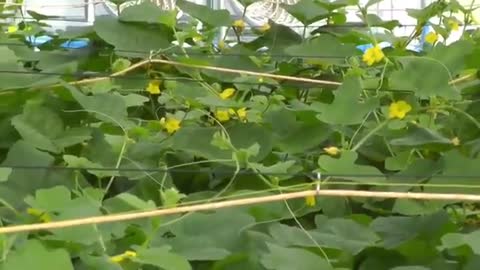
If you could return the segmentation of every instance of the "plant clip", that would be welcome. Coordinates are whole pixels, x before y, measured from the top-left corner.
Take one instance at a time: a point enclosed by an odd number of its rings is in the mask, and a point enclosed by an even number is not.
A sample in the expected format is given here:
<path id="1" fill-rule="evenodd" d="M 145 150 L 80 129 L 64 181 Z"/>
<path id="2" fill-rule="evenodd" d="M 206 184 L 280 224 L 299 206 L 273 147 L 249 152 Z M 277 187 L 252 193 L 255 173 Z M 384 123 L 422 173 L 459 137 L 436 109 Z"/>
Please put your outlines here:
<path id="1" fill-rule="evenodd" d="M 316 187 L 317 197 L 320 193 L 321 185 L 321 180 L 322 176 L 321 172 L 317 172 L 316 175 L 317 180 Z"/>

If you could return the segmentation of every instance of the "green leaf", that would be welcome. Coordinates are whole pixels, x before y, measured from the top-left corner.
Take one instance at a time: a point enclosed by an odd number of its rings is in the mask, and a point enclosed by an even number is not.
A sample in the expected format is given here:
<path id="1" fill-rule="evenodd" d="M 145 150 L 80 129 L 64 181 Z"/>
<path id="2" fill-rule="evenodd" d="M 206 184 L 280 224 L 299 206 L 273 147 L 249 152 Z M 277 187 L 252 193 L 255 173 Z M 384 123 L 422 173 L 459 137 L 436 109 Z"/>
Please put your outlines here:
<path id="1" fill-rule="evenodd" d="M 474 48 L 474 45 L 471 41 L 464 40 L 460 40 L 453 43 L 447 46 L 442 43 L 437 44 L 432 51 L 428 56 L 441 62 L 448 69 L 451 76 L 454 76 L 464 69 L 469 56 L 470 58 Z"/>
<path id="2" fill-rule="evenodd" d="M 365 4 L 364 8 L 367 9 L 370 7 L 383 1 L 384 0 L 370 0 Z"/>
<path id="3" fill-rule="evenodd" d="M 442 244 L 441 249 L 453 249 L 465 245 L 469 246 L 472 249 L 473 253 L 479 255 L 480 253 L 480 230 L 477 230 L 470 233 L 465 234 L 457 233 L 450 233 L 445 235 L 441 238 Z"/>
<path id="4" fill-rule="evenodd" d="M 64 128 L 62 119 L 54 112 L 47 108 L 32 103 L 28 103 L 25 107 L 22 115 L 18 115 L 12 118 L 12 124 L 17 130 L 25 141 L 30 143 L 40 149 L 56 153 L 60 153 L 63 149 L 54 143 L 54 139 L 62 133 Z"/>
<path id="5" fill-rule="evenodd" d="M 362 89 L 359 77 L 347 76 L 344 80 L 343 84 L 335 91 L 335 98 L 331 104 L 326 104 L 317 102 L 313 102 L 311 106 L 312 109 L 320 113 L 317 118 L 326 123 L 338 125 L 351 125 L 360 124 L 368 113 L 374 110 L 378 105 L 378 101 L 375 99 L 368 99 L 364 102 L 359 101 Z"/>
<path id="6" fill-rule="evenodd" d="M 8 179 L 11 173 L 12 173 L 12 169 L 10 168 L 0 168 L 0 182 L 4 182 L 9 180 Z"/>
<path id="7" fill-rule="evenodd" d="M 188 1 L 180 0 L 176 2 L 176 3 L 179 8 L 183 11 L 199 20 L 208 25 L 217 27 L 222 26 L 229 26 L 232 24 L 232 20 L 230 17 L 230 13 L 226 10 L 216 10 L 209 8 L 204 5 L 200 5 Z"/>
<path id="8" fill-rule="evenodd" d="M 444 153 L 443 160 L 444 167 L 442 174 L 438 177 L 433 177 L 427 184 L 440 185 L 458 185 L 461 187 L 450 187 L 448 188 L 425 186 L 425 192 L 461 193 L 474 194 L 478 194 L 480 190 L 473 188 L 469 188 L 469 186 L 478 186 L 479 182 L 477 177 L 480 175 L 480 168 L 478 165 L 480 161 L 480 158 L 469 158 L 463 155 L 458 150 L 454 150 Z M 451 179 L 455 179 L 454 183 Z"/>
<path id="9" fill-rule="evenodd" d="M 68 203 L 71 201 L 71 194 L 69 189 L 64 186 L 58 186 L 48 189 L 40 189 L 35 192 L 35 197 L 27 197 L 25 200 L 31 207 L 42 210 L 49 211 L 57 211 L 61 209 Z"/>
<path id="10" fill-rule="evenodd" d="M 61 179 L 62 183 L 58 182 L 57 179 L 50 178 L 50 175 L 48 169 L 40 169 L 43 168 L 47 168 L 53 164 L 54 158 L 47 153 L 38 150 L 30 144 L 24 141 L 18 141 L 10 147 L 6 158 L 2 164 L 2 166 L 23 166 L 42 167 L 37 169 L 29 169 L 13 168 L 7 181 L 0 184 L 0 197 L 4 199 L 13 205 L 20 205 L 27 194 L 33 194 L 38 188 L 47 188 L 65 183 L 65 179 Z"/>
<path id="11" fill-rule="evenodd" d="M 449 85 L 449 81 L 453 79 L 446 66 L 434 59 L 419 57 L 403 57 L 398 60 L 403 64 L 403 69 L 392 73 L 390 77 L 390 86 L 392 90 L 403 91 L 413 91 L 417 97 L 427 99 L 433 96 L 437 96 L 452 100 L 457 100 L 461 98 L 459 92 Z"/>
<path id="12" fill-rule="evenodd" d="M 318 160 L 318 164 L 322 172 L 333 175 L 337 179 L 342 179 L 351 180 L 359 183 L 366 182 L 372 182 L 385 181 L 385 177 L 381 171 L 374 167 L 365 165 L 359 165 L 355 163 L 358 157 L 358 153 L 351 151 L 343 151 L 338 159 L 330 156 L 324 155 L 320 156 Z M 351 175 L 356 175 L 359 177 L 351 176 Z"/>
<path id="13" fill-rule="evenodd" d="M 112 65 L 112 70 L 114 73 L 122 71 L 126 69 L 131 66 L 131 62 L 127 59 L 124 58 L 120 58 L 116 60 L 115 61 Z M 147 3 L 149 3 L 148 1 Z M 105 82 L 104 80 L 103 82 Z M 107 82 L 109 82 L 108 80 Z"/>
<path id="14" fill-rule="evenodd" d="M 396 267 L 390 269 L 392 270 L 429 270 L 432 268 L 429 268 L 421 266 L 399 266 L 401 267 Z"/>
<path id="15" fill-rule="evenodd" d="M 186 197 L 186 195 L 181 193 L 177 190 L 175 188 L 171 188 L 164 191 L 161 191 L 161 195 L 163 203 L 163 204 L 165 207 L 169 207 L 176 206 L 180 200 Z"/>
<path id="16" fill-rule="evenodd" d="M 118 171 L 112 171 L 102 170 L 104 168 L 101 164 L 95 163 L 83 157 L 79 157 L 71 155 L 64 155 L 63 158 L 66 163 L 67 163 L 67 167 L 74 168 L 86 168 L 91 169 L 88 172 L 100 178 L 102 178 L 108 176 L 119 176 L 119 175 Z M 93 170 L 96 168 L 101 169 L 99 170 Z"/>
<path id="17" fill-rule="evenodd" d="M 118 55 L 131 56 L 144 56 L 151 51 L 154 51 L 171 46 L 170 42 L 172 39 L 172 33 L 164 27 L 156 26 L 147 26 L 139 24 L 125 23 L 119 22 L 116 17 L 108 16 L 100 16 L 95 18 L 94 29 L 98 36 L 108 43 L 115 47 Z"/>
<path id="18" fill-rule="evenodd" d="M 33 269 L 44 270 L 58 269 L 59 270 L 73 270 L 74 268 L 71 262 L 69 254 L 65 250 L 61 249 L 48 250 L 47 248 L 42 245 L 40 241 L 32 239 L 27 241 L 25 245 L 10 253 L 2 269 L 7 270 Z"/>
<path id="19" fill-rule="evenodd" d="M 232 155 L 232 152 L 228 150 L 222 150 L 211 144 L 214 134 L 219 130 L 216 128 L 186 127 L 179 130 L 172 138 L 172 147 L 175 149 L 184 151 L 211 159 L 231 159 Z M 227 128 L 232 143 L 237 149 L 248 148 L 256 143 L 260 146 L 259 154 L 251 159 L 252 162 L 263 160 L 272 148 L 272 141 L 271 134 L 268 130 L 258 125 L 249 123 L 247 124 L 239 123 Z M 195 137 L 197 144 L 191 144 L 191 138 Z"/>
<path id="20" fill-rule="evenodd" d="M 308 25 L 312 23 L 320 20 L 324 18 L 328 17 L 329 13 L 327 9 L 326 9 L 320 5 L 315 1 L 311 0 L 302 0 L 292 5 L 288 5 L 286 4 L 282 6 L 285 10 L 305 25 Z"/>
<path id="21" fill-rule="evenodd" d="M 126 123 L 127 113 L 126 103 L 124 99 L 119 95 L 111 93 L 100 94 L 93 96 L 87 96 L 83 94 L 79 91 L 72 87 L 71 86 L 70 91 L 79 104 L 89 113 L 94 114 L 99 120 L 117 125 Z"/>
<path id="22" fill-rule="evenodd" d="M 188 261 L 183 257 L 174 253 L 170 252 L 171 248 L 167 246 L 161 247 L 147 248 L 141 248 L 137 249 L 137 254 L 138 256 L 133 259 L 133 261 L 144 264 L 153 265 L 165 270 L 188 270 L 192 269 L 192 268 Z"/>
<path id="23" fill-rule="evenodd" d="M 409 128 L 406 136 L 399 138 L 394 139 L 390 141 L 391 144 L 396 146 L 419 147 L 424 147 L 447 146 L 451 146 L 452 144 L 451 140 L 443 136 L 436 131 L 414 125 Z"/>
<path id="24" fill-rule="evenodd" d="M 449 222 L 446 212 L 439 212 L 433 215 L 410 217 L 380 217 L 374 220 L 371 224 L 371 228 L 379 234 L 383 239 L 383 245 L 388 249 L 395 248 L 402 244 L 419 236 L 423 238 L 430 238 L 442 233 L 445 225 Z"/>
<path id="25" fill-rule="evenodd" d="M 266 243 L 270 252 L 262 256 L 261 261 L 262 264 L 266 269 L 283 270 L 299 269 L 306 270 L 316 270 L 320 269 L 324 270 L 333 269 L 328 263 L 328 262 L 318 255 L 308 251 L 302 249 L 296 248 L 286 248 L 275 245 L 276 244 Z"/>
<path id="26" fill-rule="evenodd" d="M 159 6 L 150 1 L 144 1 L 144 2 L 125 8 L 121 13 L 119 17 L 119 21 L 130 22 L 158 23 L 166 24 L 169 27 L 174 27 L 176 23 L 176 18 L 177 12 L 174 10 L 170 11 L 164 10 Z"/>
<path id="27" fill-rule="evenodd" d="M 319 63 L 338 64 L 345 62 L 345 59 L 357 55 L 361 54 L 354 44 L 346 44 L 341 42 L 336 38 L 332 36 L 328 35 L 322 35 L 320 36 L 298 45 L 291 46 L 285 49 L 285 51 L 288 55 L 295 56 L 301 56 L 301 58 L 305 58 L 309 61 L 313 58 L 315 58 L 315 63 Z"/>

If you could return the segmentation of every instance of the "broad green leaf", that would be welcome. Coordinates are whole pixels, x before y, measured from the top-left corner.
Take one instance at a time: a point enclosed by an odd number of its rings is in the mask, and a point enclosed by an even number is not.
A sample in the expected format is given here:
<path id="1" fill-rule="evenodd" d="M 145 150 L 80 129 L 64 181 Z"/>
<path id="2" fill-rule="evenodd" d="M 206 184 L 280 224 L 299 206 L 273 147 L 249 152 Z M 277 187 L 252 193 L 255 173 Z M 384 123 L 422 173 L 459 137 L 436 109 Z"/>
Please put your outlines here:
<path id="1" fill-rule="evenodd" d="M 385 181 L 385 178 L 382 172 L 376 168 L 372 166 L 364 165 L 359 165 L 355 163 L 358 157 L 358 153 L 351 151 L 343 151 L 338 159 L 330 156 L 324 155 L 320 156 L 318 160 L 318 164 L 321 171 L 338 179 L 342 179 L 351 180 L 359 183 L 366 182 L 372 182 Z"/>
<path id="2" fill-rule="evenodd" d="M 380 239 L 376 233 L 370 228 L 357 223 L 353 220 L 338 218 L 332 219 L 328 219 L 323 216 L 315 216 L 315 224 L 317 225 L 317 229 L 312 231 L 316 238 L 325 243 L 330 243 L 329 247 L 336 247 L 342 250 L 348 251 L 352 254 L 357 254 L 367 247 L 372 247 L 377 245 L 377 243 Z"/>
<path id="3" fill-rule="evenodd" d="M 12 172 L 12 169 L 10 168 L 0 168 L 0 182 L 4 182 L 8 180 L 9 177 Z"/>
<path id="4" fill-rule="evenodd" d="M 114 73 L 122 71 L 126 69 L 131 66 L 132 63 L 127 59 L 123 58 L 120 58 L 116 60 L 115 61 L 112 65 L 112 70 Z"/>
<path id="5" fill-rule="evenodd" d="M 437 60 L 429 58 L 419 57 L 403 57 L 398 60 L 403 64 L 403 69 L 392 73 L 390 79 L 390 86 L 393 91 L 413 91 L 417 97 L 427 99 L 433 96 L 436 96 L 451 100 L 456 100 L 460 99 L 460 93 L 449 84 L 449 81 L 453 79 L 447 67 Z"/>
<path id="6" fill-rule="evenodd" d="M 71 195 L 70 190 L 63 186 L 58 186 L 48 189 L 43 189 L 37 190 L 34 197 L 28 197 L 25 199 L 28 204 L 34 208 L 43 210 L 48 211 L 57 211 L 65 207 L 65 205 L 71 201 Z"/>
<path id="7" fill-rule="evenodd" d="M 30 143 L 40 149 L 56 153 L 60 153 L 63 149 L 54 143 L 54 139 L 62 133 L 64 128 L 62 119 L 53 111 L 45 107 L 30 103 L 27 104 L 22 115 L 18 115 L 12 118 L 12 124 L 17 130 L 25 141 Z"/>
<path id="8" fill-rule="evenodd" d="M 267 175 L 275 176 L 279 178 L 279 179 L 286 178 L 290 178 L 291 173 L 292 174 L 299 173 L 298 168 L 292 167 L 294 166 L 296 162 L 291 160 L 290 161 L 280 162 L 278 162 L 273 165 L 269 166 L 265 166 L 261 164 L 254 163 L 250 163 L 249 166 L 257 170 L 261 173 Z"/>
<path id="9" fill-rule="evenodd" d="M 432 268 L 429 268 L 421 266 L 398 266 L 400 267 L 395 267 L 390 270 L 429 270 Z"/>
<path id="10" fill-rule="evenodd" d="M 138 107 L 143 106 L 146 102 L 150 101 L 148 100 L 150 99 L 142 95 L 136 94 L 130 94 L 126 95 L 118 95 L 124 99 L 125 105 L 127 108 L 134 107 Z"/>
<path id="11" fill-rule="evenodd" d="M 128 193 L 122 193 L 114 197 L 104 201 L 104 207 L 113 213 L 117 213 L 130 211 L 137 210 L 152 210 L 156 208 L 155 202 L 149 201 L 145 201 L 132 194 Z"/>
<path id="12" fill-rule="evenodd" d="M 479 158 L 469 158 L 463 155 L 458 150 L 454 150 L 444 153 L 443 160 L 444 165 L 442 174 L 437 177 L 433 177 L 427 184 L 440 185 L 459 185 L 459 187 L 453 187 L 446 188 L 425 186 L 425 192 L 432 192 L 457 193 L 479 194 L 480 190 L 477 188 L 469 188 L 469 186 L 479 186 L 478 176 L 480 175 Z"/>
<path id="13" fill-rule="evenodd" d="M 0 183 L 0 197 L 13 205 L 17 205 L 22 204 L 25 197 L 27 194 L 33 195 L 36 190 L 40 188 L 49 188 L 63 183 L 66 179 L 62 179 L 62 183 L 57 181 L 60 180 L 51 178 L 50 172 L 46 169 L 40 169 L 43 168 L 47 168 L 52 165 L 54 161 L 54 157 L 44 152 L 38 150 L 30 144 L 24 141 L 18 141 L 10 147 L 6 158 L 1 165 L 6 166 L 27 166 L 38 167 L 38 169 L 29 169 L 13 168 L 9 176 L 8 181 Z"/>
<path id="14" fill-rule="evenodd" d="M 465 68 L 467 57 L 469 57 L 473 50 L 474 46 L 471 41 L 464 40 L 460 40 L 446 46 L 441 43 L 434 47 L 433 51 L 427 56 L 439 61 L 445 65 L 452 77 L 456 75 Z"/>
<path id="15" fill-rule="evenodd" d="M 354 44 L 347 44 L 343 43 L 336 38 L 332 36 L 328 35 L 322 35 L 304 43 L 297 45 L 291 46 L 285 49 L 285 51 L 288 55 L 295 56 L 301 56 L 298 58 L 305 58 L 310 62 L 313 58 L 316 63 L 335 64 L 339 64 L 345 62 L 345 59 L 356 55 L 360 55 L 360 51 L 356 48 Z"/>
<path id="16" fill-rule="evenodd" d="M 176 2 L 177 5 L 181 10 L 194 17 L 206 24 L 210 26 L 229 26 L 232 24 L 232 20 L 230 17 L 230 13 L 226 10 L 214 10 L 203 5 L 201 5 L 190 2 L 183 0 L 181 0 Z"/>
<path id="17" fill-rule="evenodd" d="M 320 5 L 315 1 L 311 0 L 302 0 L 292 5 L 282 5 L 283 8 L 294 17 L 304 24 L 304 25 L 308 25 L 324 18 L 328 17 L 329 13 L 327 9 L 326 9 Z"/>
<path id="18" fill-rule="evenodd" d="M 2 268 L 4 270 L 36 269 L 41 270 L 49 270 L 53 269 L 64 270 L 73 270 L 74 268 L 71 262 L 69 254 L 63 249 L 52 249 L 50 250 L 43 246 L 41 242 L 37 240 L 31 239 L 26 242 L 25 245 L 10 253 Z"/>
<path id="19" fill-rule="evenodd" d="M 267 47 L 269 48 L 269 52 L 273 55 L 275 55 L 274 59 L 279 59 L 284 58 L 284 49 L 294 45 L 300 44 L 302 41 L 302 37 L 291 28 L 287 26 L 281 24 L 277 24 L 271 21 L 270 22 L 271 28 L 268 32 L 249 43 L 247 46 L 256 49 Z"/>
<path id="20" fill-rule="evenodd" d="M 316 254 L 306 250 L 297 248 L 286 248 L 275 245 L 276 244 L 267 243 L 270 252 L 262 256 L 261 261 L 262 265 L 268 269 L 277 270 L 288 270 L 295 269 L 312 270 L 325 269 L 323 270 L 334 269 L 328 263 L 325 259 Z"/>
<path id="21" fill-rule="evenodd" d="M 375 99 L 368 99 L 364 102 L 358 102 L 362 91 L 361 84 L 359 78 L 351 76 L 347 76 L 344 80 L 343 84 L 335 91 L 335 98 L 331 104 L 327 104 L 315 102 L 311 105 L 312 109 L 320 113 L 317 117 L 323 122 L 336 125 L 351 125 L 360 124 L 363 120 L 366 114 L 374 110 L 378 105 L 378 101 Z"/>
<path id="22" fill-rule="evenodd" d="M 85 127 L 75 127 L 71 128 L 68 128 L 65 130 L 54 139 L 54 143 L 63 149 L 64 148 L 70 147 L 79 144 L 88 140 L 92 138 L 91 134 L 92 132 L 93 131 L 89 128 Z"/>
<path id="23" fill-rule="evenodd" d="M 191 214 L 188 218 L 182 219 L 163 229 L 170 232 L 176 237 L 164 239 L 159 236 L 151 243 L 154 245 L 166 244 L 172 247 L 172 251 L 180 255 L 184 256 L 189 260 L 217 260 L 227 256 L 239 246 L 243 239 L 239 236 L 242 230 L 256 221 L 250 215 L 230 209 L 228 210 L 223 210 L 208 214 L 197 213 Z"/>
<path id="24" fill-rule="evenodd" d="M 426 215 L 433 214 L 441 210 L 447 203 L 443 202 L 419 201 L 415 200 L 399 199 L 401 200 L 396 200 L 392 210 L 395 213 L 408 216 L 421 215 Z"/>
<path id="25" fill-rule="evenodd" d="M 82 225 L 84 226 L 69 227 L 51 230 L 51 235 L 46 236 L 45 239 L 70 242 L 86 245 L 90 245 L 96 243 L 101 236 L 105 242 L 110 239 L 109 233 L 101 234 L 96 225 Z M 102 215 L 100 208 L 100 202 L 86 196 L 75 198 L 63 204 L 57 215 L 51 218 L 54 220 L 66 220 L 98 216 Z"/>
<path id="26" fill-rule="evenodd" d="M 264 121 L 270 125 L 272 129 L 274 141 L 274 145 L 284 151 L 291 154 L 296 154 L 303 153 L 309 150 L 311 150 L 320 145 L 329 138 L 333 131 L 329 125 L 322 122 L 313 120 L 307 121 L 296 120 L 297 116 L 294 112 L 284 109 L 279 110 L 269 111 L 264 117 Z"/>
<path id="27" fill-rule="evenodd" d="M 125 8 L 121 13 L 119 17 L 119 21 L 130 22 L 160 23 L 167 25 L 169 27 L 174 27 L 176 23 L 176 16 L 177 12 L 175 10 L 169 11 L 164 10 L 159 6 L 150 1 L 144 1 L 144 2 Z"/>
<path id="28" fill-rule="evenodd" d="M 394 139 L 390 141 L 391 144 L 396 146 L 421 147 L 449 146 L 453 145 L 452 144 L 451 140 L 447 138 L 435 131 L 417 126 L 411 126 L 408 130 L 406 136 Z"/>
<path id="29" fill-rule="evenodd" d="M 431 215 L 411 217 L 380 217 L 376 219 L 371 223 L 370 227 L 380 235 L 383 239 L 383 246 L 388 249 L 395 248 L 404 243 L 417 237 L 430 238 L 440 236 L 437 234 L 442 234 L 445 227 L 449 222 L 448 217 L 445 212 L 438 212 L 438 213 Z"/>
<path id="30" fill-rule="evenodd" d="M 126 123 L 127 113 L 126 102 L 122 97 L 116 94 L 110 93 L 101 94 L 93 96 L 87 96 L 83 94 L 79 91 L 73 88 L 70 88 L 70 92 L 71 92 L 73 96 L 78 102 L 87 112 L 95 115 L 99 120 L 117 125 L 120 124 L 122 125 Z"/>
<path id="31" fill-rule="evenodd" d="M 214 134 L 219 130 L 216 128 L 186 127 L 179 130 L 172 138 L 172 145 L 174 149 L 185 151 L 193 154 L 211 159 L 230 159 L 232 156 L 232 152 L 227 150 L 222 150 L 211 144 Z M 237 149 L 248 148 L 256 143 L 260 145 L 259 154 L 252 158 L 252 161 L 261 161 L 271 151 L 272 143 L 271 135 L 267 130 L 260 126 L 255 124 L 245 124 L 239 123 L 227 128 L 232 143 Z M 196 144 L 191 144 L 191 138 L 195 136 Z"/>
<path id="32" fill-rule="evenodd" d="M 165 270 L 188 270 L 193 269 L 187 259 L 181 256 L 171 252 L 171 248 L 167 246 L 162 247 L 146 248 L 140 248 L 136 250 L 138 255 L 133 261 L 144 264 L 153 265 Z"/>
<path id="33" fill-rule="evenodd" d="M 133 56 L 142 56 L 147 54 L 151 51 L 155 51 L 160 49 L 169 47 L 172 39 L 172 33 L 164 27 L 158 26 L 148 26 L 139 24 L 125 23 L 119 22 L 116 17 L 108 16 L 100 16 L 95 18 L 94 29 L 98 36 L 108 43 L 115 47 L 118 55 Z"/>
<path id="34" fill-rule="evenodd" d="M 164 191 L 161 191 L 161 195 L 163 204 L 163 206 L 169 207 L 176 206 L 178 202 L 182 199 L 186 197 L 186 195 L 181 193 L 177 190 L 175 188 L 171 188 Z"/>
<path id="35" fill-rule="evenodd" d="M 104 170 L 102 165 L 93 162 L 83 157 L 79 157 L 71 155 L 64 155 L 63 158 L 67 165 L 67 167 L 74 168 L 84 168 L 89 169 L 88 172 L 100 178 L 102 178 L 108 176 L 117 176 L 119 175 L 118 171 L 112 171 Z M 100 170 L 95 170 L 95 169 L 99 169 Z"/>
<path id="36" fill-rule="evenodd" d="M 480 231 L 478 230 L 466 234 L 456 233 L 450 233 L 443 236 L 441 240 L 442 244 L 441 249 L 452 249 L 465 245 L 469 246 L 472 249 L 473 253 L 479 255 L 480 253 Z"/>

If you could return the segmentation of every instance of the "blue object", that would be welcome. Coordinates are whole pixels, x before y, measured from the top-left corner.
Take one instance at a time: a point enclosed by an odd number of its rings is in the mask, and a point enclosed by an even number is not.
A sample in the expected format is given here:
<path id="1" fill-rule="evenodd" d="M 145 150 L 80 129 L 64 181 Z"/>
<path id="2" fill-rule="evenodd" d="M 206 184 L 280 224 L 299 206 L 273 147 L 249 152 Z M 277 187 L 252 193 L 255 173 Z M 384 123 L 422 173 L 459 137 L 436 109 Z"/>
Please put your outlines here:
<path id="1" fill-rule="evenodd" d="M 65 42 L 64 43 L 59 46 L 66 49 L 79 49 L 87 47 L 89 44 L 89 40 L 87 39 L 80 39 L 76 40 L 72 40 Z M 36 36 L 29 36 L 31 37 L 27 37 L 27 41 L 34 46 L 40 46 L 53 40 L 53 38 L 49 36 L 40 36 L 34 37 Z"/>
<path id="2" fill-rule="evenodd" d="M 422 32 L 420 39 L 419 45 L 415 45 L 409 44 L 407 47 L 407 49 L 417 52 L 421 52 L 425 43 L 425 39 L 428 33 L 430 32 L 431 28 L 431 27 L 427 25 L 423 27 Z M 375 45 L 371 44 L 366 44 L 358 45 L 357 48 L 363 52 L 364 52 L 370 48 L 371 48 Z M 392 44 L 388 42 L 381 42 L 379 44 L 382 49 L 392 47 Z"/>

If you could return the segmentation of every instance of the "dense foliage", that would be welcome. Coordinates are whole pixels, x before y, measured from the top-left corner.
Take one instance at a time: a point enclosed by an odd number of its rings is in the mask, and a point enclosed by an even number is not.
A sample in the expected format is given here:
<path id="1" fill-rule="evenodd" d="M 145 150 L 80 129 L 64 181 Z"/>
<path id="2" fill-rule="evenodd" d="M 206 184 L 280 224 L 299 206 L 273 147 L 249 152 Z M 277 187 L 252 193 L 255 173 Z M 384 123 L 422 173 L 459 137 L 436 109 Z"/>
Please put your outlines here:
<path id="1" fill-rule="evenodd" d="M 356 7 L 356 0 L 305 0 L 284 9 L 306 26 L 301 30 L 272 23 L 250 30 L 242 20 L 236 20 L 223 10 L 213 10 L 181 0 L 177 6 L 192 17 L 187 22 L 177 22 L 175 12 L 163 11 L 149 2 L 124 9 L 119 17 L 98 17 L 92 27 L 57 32 L 51 41 L 34 50 L 25 39 L 47 33 L 46 16 L 29 12 L 37 20 L 6 24 L 0 36 L 0 160 L 1 223 L 5 225 L 36 223 L 174 206 L 186 203 L 255 196 L 315 188 L 317 172 L 321 172 L 322 188 L 478 194 L 480 170 L 480 122 L 478 72 L 480 60 L 480 32 L 464 30 L 473 23 L 472 10 L 453 1 L 438 1 L 421 10 L 408 10 L 418 24 L 411 36 L 399 37 L 391 33 L 400 24 L 396 21 L 384 21 L 367 10 L 376 0 L 358 8 L 358 15 L 367 27 L 353 27 L 346 22 L 345 7 Z M 480 268 L 480 235 L 477 205 L 457 201 L 439 202 L 404 200 L 312 197 L 303 199 L 191 214 L 0 236 L 1 270 L 46 269 L 164 269 L 169 270 L 202 269 L 357 269 L 434 270 Z M 157 63 L 137 64 L 149 58 L 338 82 L 340 86 L 229 73 Z M 435 31 L 426 36 L 421 52 L 408 51 L 407 45 L 420 38 L 423 26 L 430 21 Z M 92 45 L 84 49 L 63 49 L 60 45 L 66 41 L 88 37 Z M 463 31 L 461 39 L 447 45 L 444 39 Z M 19 7 L 1 5 L 5 18 Z M 217 40 L 220 27 L 227 27 L 226 39 Z M 356 45 L 375 44 L 363 53 Z M 381 49 L 379 42 L 388 41 L 394 46 Z M 308 27 L 317 21 L 325 21 L 324 27 Z"/>

